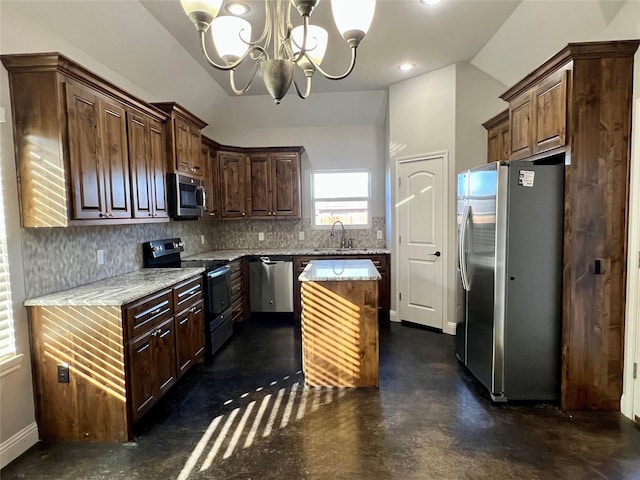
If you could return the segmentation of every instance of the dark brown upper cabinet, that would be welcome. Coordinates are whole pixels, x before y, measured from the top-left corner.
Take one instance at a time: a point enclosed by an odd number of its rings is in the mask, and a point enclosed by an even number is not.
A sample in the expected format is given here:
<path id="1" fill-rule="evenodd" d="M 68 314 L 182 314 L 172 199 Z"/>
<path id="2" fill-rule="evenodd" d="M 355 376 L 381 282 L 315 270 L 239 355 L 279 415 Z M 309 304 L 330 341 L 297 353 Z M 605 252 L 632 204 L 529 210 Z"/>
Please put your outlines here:
<path id="1" fill-rule="evenodd" d="M 133 218 L 143 218 L 147 217 L 156 218 L 168 218 L 165 185 L 166 163 L 164 126 L 147 115 L 136 112 L 129 112 L 128 117 L 129 147 L 129 156 L 131 163 L 131 173 L 133 200 Z"/>
<path id="2" fill-rule="evenodd" d="M 246 217 L 247 210 L 246 193 L 246 168 L 247 156 L 242 153 L 221 150 L 217 152 L 217 162 L 219 177 L 219 193 L 221 218 L 241 218 Z"/>
<path id="3" fill-rule="evenodd" d="M 188 174 L 197 177 L 204 177 L 205 171 L 202 163 L 201 150 L 202 141 L 201 130 L 208 124 L 175 102 L 164 102 L 152 104 L 169 115 L 170 119 L 168 123 L 166 147 L 168 161 L 167 168 L 170 173 L 176 172 Z"/>
<path id="4" fill-rule="evenodd" d="M 510 137 L 509 114 L 508 108 L 483 124 L 487 130 L 487 162 L 490 163 L 496 161 L 504 161 L 509 160 L 510 154 Z"/>
<path id="5" fill-rule="evenodd" d="M 9 74 L 14 140 L 22 223 L 23 227 L 39 227 L 168 221 L 167 216 L 137 216 L 148 206 L 138 200 L 148 195 L 148 182 L 155 182 L 155 212 L 162 212 L 165 203 L 164 174 L 142 180 L 140 172 L 147 172 L 155 159 L 145 155 L 156 145 L 154 135 L 161 135 L 167 118 L 164 113 L 127 93 L 59 53 L 38 53 L 32 54 L 3 55 L 1 59 Z M 138 131 L 132 132 L 131 118 L 144 118 L 156 131 L 140 141 Z M 140 185 L 146 191 L 137 192 Z"/>
<path id="6" fill-rule="evenodd" d="M 265 218 L 282 217 L 301 218 L 301 198 L 300 194 L 301 176 L 300 158 L 301 154 L 301 147 L 293 147 L 293 151 L 276 151 L 254 152 L 249 153 L 247 166 L 248 174 L 247 182 L 249 186 L 247 197 L 248 205 L 248 215 L 252 217 L 261 217 Z"/>

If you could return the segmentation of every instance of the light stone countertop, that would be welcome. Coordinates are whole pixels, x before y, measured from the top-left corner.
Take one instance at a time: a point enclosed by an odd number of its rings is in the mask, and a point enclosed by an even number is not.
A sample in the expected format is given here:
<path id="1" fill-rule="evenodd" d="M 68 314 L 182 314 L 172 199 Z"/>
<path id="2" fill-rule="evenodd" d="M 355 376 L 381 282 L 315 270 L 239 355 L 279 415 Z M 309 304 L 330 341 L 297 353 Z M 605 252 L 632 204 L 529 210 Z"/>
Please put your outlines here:
<path id="1" fill-rule="evenodd" d="M 40 297 L 25 300 L 24 306 L 121 306 L 137 300 L 157 291 L 203 273 L 204 268 L 149 268 L 102 280 L 85 285 Z"/>
<path id="2" fill-rule="evenodd" d="M 232 261 L 245 256 L 272 256 L 279 255 L 302 256 L 334 256 L 338 255 L 347 257 L 350 255 L 373 255 L 390 254 L 390 250 L 383 248 L 353 248 L 349 249 L 331 248 L 311 248 L 281 249 L 248 249 L 226 250 L 212 250 L 196 254 L 183 258 L 183 260 L 217 260 Z"/>
<path id="3" fill-rule="evenodd" d="M 370 259 L 348 259 L 319 260 L 314 260 L 310 261 L 298 278 L 299 281 L 353 281 L 378 280 L 382 277 Z"/>

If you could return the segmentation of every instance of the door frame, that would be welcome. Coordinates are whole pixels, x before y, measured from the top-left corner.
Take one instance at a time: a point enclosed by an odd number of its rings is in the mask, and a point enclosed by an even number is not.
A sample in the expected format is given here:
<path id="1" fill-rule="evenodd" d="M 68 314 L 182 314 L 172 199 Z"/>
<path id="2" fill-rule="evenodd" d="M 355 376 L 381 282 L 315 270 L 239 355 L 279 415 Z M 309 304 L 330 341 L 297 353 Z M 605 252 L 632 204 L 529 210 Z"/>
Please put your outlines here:
<path id="1" fill-rule="evenodd" d="M 636 126 L 632 145 L 629 202 L 629 217 L 627 251 L 627 285 L 626 294 L 627 302 L 625 316 L 625 337 L 623 381 L 623 393 L 620 404 L 622 414 L 633 420 L 635 415 L 640 417 L 640 372 L 638 372 L 637 379 L 633 379 L 633 368 L 634 362 L 640 364 L 640 208 L 634 207 L 640 204 L 640 128 Z M 640 97 L 635 100 L 635 120 L 640 120 Z"/>
<path id="2" fill-rule="evenodd" d="M 453 293 L 449 284 L 449 272 L 452 260 L 450 242 L 451 236 L 450 232 L 451 226 L 451 203 L 449 193 L 451 172 L 449 163 L 449 152 L 445 150 L 396 158 L 395 166 L 395 198 L 394 207 L 400 202 L 399 195 L 399 172 L 401 164 L 422 161 L 427 161 L 439 159 L 443 162 L 443 180 L 444 214 L 442 257 L 443 266 L 442 271 L 442 332 L 451 335 L 455 335 L 455 322 L 449 323 L 451 307 L 453 303 Z M 394 235 L 393 244 L 398 260 L 394 262 L 395 286 L 394 294 L 398 295 L 400 280 L 400 266 L 399 219 L 395 208 L 393 212 Z M 399 298 L 395 297 L 396 308 L 392 315 L 393 320 L 400 321 L 399 308 Z"/>

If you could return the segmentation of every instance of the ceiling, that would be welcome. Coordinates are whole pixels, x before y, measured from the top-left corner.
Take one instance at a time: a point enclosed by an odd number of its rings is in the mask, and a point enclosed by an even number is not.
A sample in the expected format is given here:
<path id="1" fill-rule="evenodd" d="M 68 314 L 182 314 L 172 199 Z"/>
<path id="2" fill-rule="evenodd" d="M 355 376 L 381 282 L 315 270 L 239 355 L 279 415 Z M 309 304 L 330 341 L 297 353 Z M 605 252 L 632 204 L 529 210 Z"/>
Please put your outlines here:
<path id="1" fill-rule="evenodd" d="M 313 80 L 313 92 L 337 92 L 383 90 L 391 84 L 456 63 L 471 61 L 517 7 L 521 0 L 445 0 L 441 4 L 433 6 L 424 5 L 418 0 L 377 0 L 376 11 L 370 30 L 358 49 L 358 58 L 355 70 L 349 77 L 340 81 L 327 80 L 316 74 Z M 198 36 L 194 26 L 184 13 L 179 1 L 140 0 L 146 9 L 169 31 L 191 56 L 207 70 L 215 81 L 231 95 L 228 79 L 228 73 L 219 71 L 208 65 L 201 52 Z M 329 31 L 329 46 L 322 67 L 330 74 L 342 74 L 349 62 L 349 49 L 334 25 L 329 0 L 319 2 L 311 17 L 311 23 L 323 26 Z M 264 22 L 264 2 L 260 0 L 244 1 L 252 10 L 246 18 L 252 23 L 254 39 L 261 33 Z M 265 95 L 266 91 L 261 81 L 257 80 L 247 94 Z M 249 68 L 240 68 L 237 73 L 237 82 L 240 87 L 249 77 Z M 409 72 L 401 72 L 396 66 L 404 62 L 414 63 L 417 67 Z M 299 16 L 294 7 L 292 11 L 292 20 L 295 26 L 300 23 Z M 297 78 L 301 85 L 305 78 L 300 71 Z M 216 58 L 215 50 L 211 44 L 211 55 Z"/>

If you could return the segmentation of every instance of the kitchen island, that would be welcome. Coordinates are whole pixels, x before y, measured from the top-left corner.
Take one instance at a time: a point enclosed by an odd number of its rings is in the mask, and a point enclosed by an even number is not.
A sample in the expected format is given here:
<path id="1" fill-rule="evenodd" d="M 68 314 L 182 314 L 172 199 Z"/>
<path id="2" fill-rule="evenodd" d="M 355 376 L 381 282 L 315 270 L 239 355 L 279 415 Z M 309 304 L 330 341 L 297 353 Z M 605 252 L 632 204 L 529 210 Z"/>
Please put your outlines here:
<path id="1" fill-rule="evenodd" d="M 378 280 L 382 277 L 371 260 L 364 259 L 311 260 L 299 277 L 301 283 L 303 368 L 306 386 L 321 387 L 378 387 Z"/>

